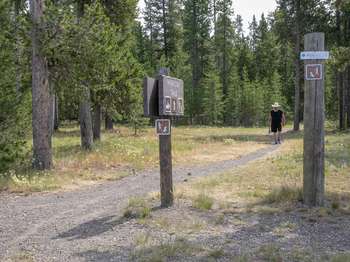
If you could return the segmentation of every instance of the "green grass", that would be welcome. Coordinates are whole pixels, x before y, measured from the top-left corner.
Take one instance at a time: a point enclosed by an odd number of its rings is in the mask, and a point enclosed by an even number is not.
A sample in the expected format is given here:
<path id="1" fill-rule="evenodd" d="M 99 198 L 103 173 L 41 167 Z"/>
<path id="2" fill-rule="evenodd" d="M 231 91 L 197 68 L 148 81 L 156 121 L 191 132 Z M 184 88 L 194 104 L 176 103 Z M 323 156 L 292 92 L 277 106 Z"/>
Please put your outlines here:
<path id="1" fill-rule="evenodd" d="M 209 196 L 203 193 L 200 194 L 192 200 L 192 203 L 193 207 L 194 207 L 201 210 L 208 210 L 212 209 L 213 203 L 214 205 L 214 200 Z"/>
<path id="2" fill-rule="evenodd" d="M 297 188 L 289 186 L 285 186 L 281 185 L 283 186 L 274 189 L 266 195 L 263 198 L 263 202 L 266 202 L 267 204 L 280 203 L 293 202 L 302 201 L 302 189 L 297 187 Z"/>
<path id="3" fill-rule="evenodd" d="M 350 262 L 350 253 L 344 253 L 342 254 L 338 254 L 333 256 L 330 260 L 332 262 Z"/>
<path id="4" fill-rule="evenodd" d="M 177 257 L 189 257 L 192 255 L 202 251 L 204 249 L 198 246 L 197 246 L 182 238 L 177 238 L 173 241 L 169 241 L 163 242 L 158 245 L 154 245 L 142 246 L 136 249 L 132 255 L 131 258 L 132 261 L 153 262 L 161 262 L 170 260 L 175 261 Z"/>
<path id="5" fill-rule="evenodd" d="M 190 199 L 202 210 L 210 210 L 213 202 L 220 206 L 229 206 L 232 201 L 238 200 L 242 203 L 249 204 L 251 207 L 269 205 L 275 208 L 279 206 L 283 209 L 287 209 L 296 203 L 302 201 L 303 161 L 303 145 L 302 135 L 298 134 L 291 134 L 280 149 L 278 153 L 263 160 L 256 161 L 252 164 L 239 168 L 234 171 L 214 176 L 202 178 L 183 186 L 178 187 L 175 196 L 178 198 Z M 350 133 L 329 132 L 326 138 L 326 196 L 331 210 L 350 210 L 349 202 L 350 198 Z M 207 197 L 210 197 L 208 207 L 206 209 Z"/>
<path id="6" fill-rule="evenodd" d="M 77 125 L 70 124 L 60 128 L 53 136 L 53 169 L 45 172 L 36 172 L 32 170 L 30 161 L 31 141 L 28 141 L 28 153 L 27 162 L 16 168 L 6 175 L 0 175 L 0 190 L 6 190 L 12 192 L 26 192 L 49 191 L 61 189 L 71 189 L 87 184 L 108 180 L 115 180 L 145 169 L 157 168 L 159 164 L 159 150 L 158 139 L 153 128 L 149 127 L 143 130 L 139 135 L 135 136 L 133 131 L 130 127 L 121 126 L 112 132 L 102 132 L 102 140 L 94 144 L 92 151 L 81 151 L 79 129 Z M 266 146 L 266 129 L 252 128 L 186 127 L 173 127 L 172 141 L 173 165 L 194 165 L 228 159 L 238 158 L 243 154 L 251 152 Z M 254 141 L 258 137 L 259 142 Z M 242 147 L 246 149 L 242 153 Z"/>
<path id="7" fill-rule="evenodd" d="M 124 211 L 124 217 L 127 218 L 145 218 L 151 215 L 151 209 L 148 203 L 145 199 L 139 197 L 135 197 L 130 199 L 129 198 L 128 205 Z"/>

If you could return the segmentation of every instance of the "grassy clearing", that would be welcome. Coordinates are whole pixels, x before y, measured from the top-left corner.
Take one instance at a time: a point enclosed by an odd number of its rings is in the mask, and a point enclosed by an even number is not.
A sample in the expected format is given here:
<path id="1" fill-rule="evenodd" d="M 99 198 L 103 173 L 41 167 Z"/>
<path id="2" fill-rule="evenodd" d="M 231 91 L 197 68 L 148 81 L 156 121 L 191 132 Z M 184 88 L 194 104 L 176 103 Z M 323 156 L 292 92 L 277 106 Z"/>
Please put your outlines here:
<path id="1" fill-rule="evenodd" d="M 80 143 L 79 130 L 77 126 L 70 125 L 61 128 L 59 132 L 55 133 L 53 140 L 53 158 L 54 166 L 53 170 L 45 172 L 32 172 L 29 162 L 17 170 L 5 175 L 0 175 L 0 190 L 6 190 L 10 192 L 26 192 L 49 191 L 61 189 L 73 189 L 82 185 L 87 185 L 101 181 L 119 179 L 140 170 L 158 167 L 158 139 L 153 128 L 148 128 L 142 131 L 138 136 L 134 136 L 133 130 L 123 126 L 112 132 L 103 132 L 102 141 L 95 143 L 93 150 L 87 152 L 81 150 Z M 244 155 L 264 147 L 269 140 L 265 129 L 250 128 L 184 127 L 173 128 L 173 165 L 193 165 L 229 159 L 239 158 Z M 30 159 L 30 153 L 27 158 Z"/>
<path id="2" fill-rule="evenodd" d="M 197 179 L 189 183 L 177 185 L 175 192 L 176 206 L 170 210 L 158 210 L 150 217 L 141 222 L 152 232 L 165 232 L 171 236 L 183 238 L 188 241 L 195 239 L 197 246 L 209 241 L 210 245 L 205 246 L 213 251 L 207 252 L 204 261 L 216 260 L 222 257 L 228 261 L 293 261 L 297 262 L 306 261 L 350 261 L 348 252 L 338 254 L 339 250 L 327 247 L 336 245 L 340 242 L 332 243 L 331 239 L 326 241 L 324 235 L 317 237 L 318 232 L 312 239 L 318 243 L 302 242 L 308 239 L 309 230 L 304 231 L 306 227 L 312 226 L 311 232 L 317 231 L 318 225 L 329 227 L 326 232 L 339 229 L 339 235 L 344 229 L 345 224 L 340 221 L 348 221 L 350 213 L 350 147 L 350 133 L 328 133 L 326 140 L 326 185 L 327 199 L 325 207 L 308 209 L 302 205 L 302 134 L 289 134 L 283 145 L 272 155 L 265 158 L 223 174 Z M 200 250 L 195 250 L 190 256 L 199 256 L 204 252 Z M 151 249 L 159 249 L 158 244 L 149 244 Z M 180 259 L 186 260 L 188 253 L 183 253 Z M 220 249 L 212 247 L 220 242 Z M 152 195 L 152 200 L 158 199 L 158 195 Z M 227 228 L 231 228 L 231 236 L 227 232 Z M 239 236 L 236 240 L 232 239 L 235 234 Z M 322 243 L 326 248 L 319 248 Z M 247 240 L 243 237 L 247 233 Z M 255 245 L 247 247 L 249 243 Z"/>
<path id="3" fill-rule="evenodd" d="M 198 197 L 204 194 L 206 198 L 213 201 L 212 205 L 223 207 L 228 207 L 233 205 L 237 202 L 251 208 L 266 205 L 282 206 L 284 210 L 302 200 L 302 139 L 300 134 L 298 138 L 293 135 L 290 139 L 286 140 L 283 146 L 273 155 L 265 159 L 257 161 L 252 164 L 218 176 L 214 176 L 203 178 L 189 185 L 177 186 L 176 197 L 189 199 L 196 203 L 198 202 Z M 349 209 L 350 189 L 350 134 L 338 133 L 334 133 L 327 136 L 326 143 L 326 187 L 328 202 L 328 207 L 335 209 Z"/>

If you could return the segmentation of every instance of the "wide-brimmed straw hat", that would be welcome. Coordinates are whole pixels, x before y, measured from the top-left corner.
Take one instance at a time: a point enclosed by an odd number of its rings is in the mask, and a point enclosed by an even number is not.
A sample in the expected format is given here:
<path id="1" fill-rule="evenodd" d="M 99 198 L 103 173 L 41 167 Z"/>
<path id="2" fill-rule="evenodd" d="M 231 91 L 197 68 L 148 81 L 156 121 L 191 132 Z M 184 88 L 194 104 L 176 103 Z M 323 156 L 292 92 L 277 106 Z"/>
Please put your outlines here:
<path id="1" fill-rule="evenodd" d="M 280 105 L 278 102 L 275 102 L 272 106 L 273 108 L 277 108 L 281 106 Z"/>

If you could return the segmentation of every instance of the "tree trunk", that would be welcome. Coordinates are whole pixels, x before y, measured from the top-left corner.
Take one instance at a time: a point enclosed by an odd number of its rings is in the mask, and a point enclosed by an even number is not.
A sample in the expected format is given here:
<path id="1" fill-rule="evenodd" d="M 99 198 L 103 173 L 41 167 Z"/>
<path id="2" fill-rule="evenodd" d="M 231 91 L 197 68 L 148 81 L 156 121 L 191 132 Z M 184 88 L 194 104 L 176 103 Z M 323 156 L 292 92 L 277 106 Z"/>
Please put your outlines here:
<path id="1" fill-rule="evenodd" d="M 50 169 L 52 165 L 51 136 L 50 123 L 51 116 L 50 112 L 51 102 L 51 98 L 48 77 L 48 66 L 46 58 L 41 51 L 42 47 L 41 48 L 40 29 L 43 27 L 42 20 L 44 5 L 44 0 L 30 0 L 30 10 L 32 17 L 33 24 L 32 27 L 32 116 L 33 138 L 33 168 L 40 170 Z"/>
<path id="2" fill-rule="evenodd" d="M 169 56 L 167 38 L 168 31 L 167 31 L 166 14 L 166 5 L 165 0 L 162 0 L 162 12 L 163 34 L 164 53 L 166 59 L 168 62 Z"/>
<path id="3" fill-rule="evenodd" d="M 16 90 L 17 94 L 19 94 L 21 89 L 21 81 L 22 77 L 21 73 L 20 60 L 21 55 L 20 48 L 21 45 L 20 40 L 18 29 L 19 29 L 19 19 L 21 4 L 21 0 L 16 0 L 14 1 L 15 17 L 15 37 L 16 41 L 15 50 L 15 55 L 16 75 Z"/>
<path id="4" fill-rule="evenodd" d="M 90 95 L 90 91 L 88 87 L 84 87 L 83 91 L 83 95 L 81 99 L 80 105 L 79 116 L 80 122 L 81 144 L 82 148 L 86 150 L 88 150 L 92 149 L 93 141 L 92 123 L 91 114 Z"/>
<path id="5" fill-rule="evenodd" d="M 348 78 L 347 93 L 346 101 L 347 107 L 346 114 L 347 124 L 347 128 L 350 128 L 350 67 L 348 67 L 347 70 L 347 80 Z"/>
<path id="6" fill-rule="evenodd" d="M 94 112 L 93 131 L 93 139 L 96 140 L 96 141 L 101 139 L 101 105 L 97 104 L 99 105 L 96 105 Z"/>
<path id="7" fill-rule="evenodd" d="M 55 107 L 55 95 L 52 91 L 52 87 L 50 87 L 50 95 L 51 93 L 50 98 L 50 128 L 51 136 L 53 135 L 54 131 L 54 123 Z"/>
<path id="8" fill-rule="evenodd" d="M 57 95 L 55 95 L 55 99 L 54 103 L 55 101 L 54 114 L 54 129 L 56 132 L 59 128 L 59 100 Z"/>
<path id="9" fill-rule="evenodd" d="M 90 90 L 88 86 L 84 83 L 83 84 L 83 89 L 80 103 L 79 114 L 80 125 L 81 141 L 81 145 L 84 150 L 89 150 L 92 148 L 93 142 L 92 118 L 91 115 L 91 105 Z M 77 12 L 78 20 L 84 15 L 84 0 L 78 0 Z"/>
<path id="10" fill-rule="evenodd" d="M 338 72 L 338 87 L 339 105 L 339 129 L 343 130 L 345 127 L 345 119 L 344 100 L 344 75 L 342 72 Z"/>
<path id="11" fill-rule="evenodd" d="M 105 120 L 105 129 L 108 130 L 113 130 L 114 127 L 113 120 L 108 113 L 106 113 Z"/>
<path id="12" fill-rule="evenodd" d="M 296 10 L 295 31 L 295 91 L 294 112 L 294 121 L 293 130 L 295 131 L 299 131 L 300 129 L 300 75 L 301 77 L 300 70 L 300 61 L 299 57 L 300 51 L 301 36 L 300 29 L 300 0 L 296 0 Z"/>
<path id="13" fill-rule="evenodd" d="M 344 122 L 344 129 L 348 128 L 349 127 L 347 123 L 348 123 L 347 114 L 349 105 L 348 102 L 348 94 L 349 84 L 348 73 L 348 69 L 346 68 L 343 74 L 343 98 Z"/>

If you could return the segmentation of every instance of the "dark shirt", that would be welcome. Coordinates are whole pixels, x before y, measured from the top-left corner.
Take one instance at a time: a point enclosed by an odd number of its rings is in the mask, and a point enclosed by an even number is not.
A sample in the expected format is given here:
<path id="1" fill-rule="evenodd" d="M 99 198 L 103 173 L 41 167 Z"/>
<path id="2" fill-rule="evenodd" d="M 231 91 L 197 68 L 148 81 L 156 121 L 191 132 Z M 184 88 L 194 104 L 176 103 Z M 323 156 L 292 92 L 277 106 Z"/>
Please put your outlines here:
<path id="1" fill-rule="evenodd" d="M 272 124 L 278 124 L 278 125 L 282 123 L 283 111 L 280 110 L 276 111 L 272 110 L 271 112 L 271 116 Z"/>

